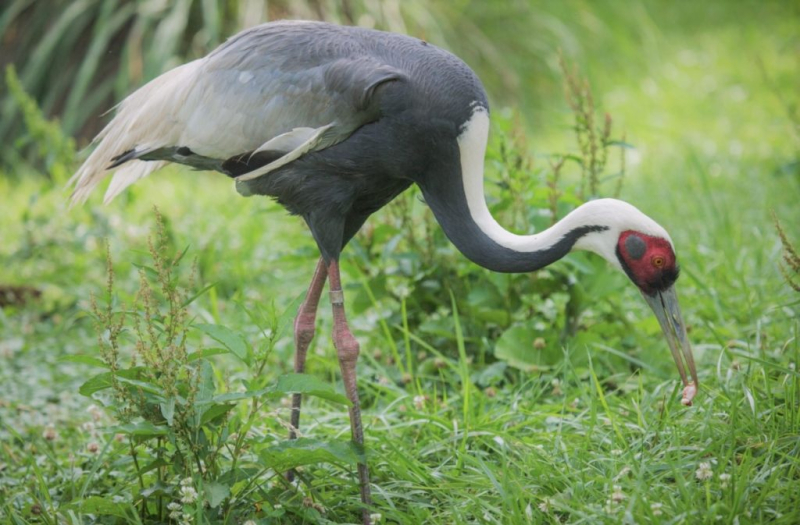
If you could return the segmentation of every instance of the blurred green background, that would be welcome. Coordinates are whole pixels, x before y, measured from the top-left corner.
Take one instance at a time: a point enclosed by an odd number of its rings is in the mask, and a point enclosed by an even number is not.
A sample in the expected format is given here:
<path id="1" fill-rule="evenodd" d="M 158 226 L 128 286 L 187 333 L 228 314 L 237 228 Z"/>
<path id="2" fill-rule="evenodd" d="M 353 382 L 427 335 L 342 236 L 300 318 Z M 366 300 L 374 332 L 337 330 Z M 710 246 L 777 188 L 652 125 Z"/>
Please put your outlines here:
<path id="1" fill-rule="evenodd" d="M 24 86 L 49 117 L 57 116 L 65 133 L 78 137 L 81 147 L 104 123 L 99 117 L 135 87 L 184 61 L 201 57 L 238 30 L 279 18 L 320 19 L 406 33 L 423 38 L 454 52 L 474 68 L 485 83 L 495 106 L 514 106 L 531 127 L 553 137 L 564 123 L 558 51 L 580 66 L 601 96 L 603 108 L 624 119 L 622 126 L 650 141 L 686 138 L 698 142 L 723 130 L 750 149 L 763 137 L 750 120 L 735 122 L 724 120 L 729 108 L 748 106 L 752 112 L 770 112 L 783 132 L 798 137 L 786 113 L 796 113 L 793 89 L 778 89 L 791 86 L 797 60 L 796 34 L 797 2 L 747 0 L 673 3 L 653 0 L 631 2 L 547 1 L 515 0 L 498 2 L 394 0 L 384 1 L 144 0 L 6 0 L 0 13 L 0 67 L 14 62 Z M 12 101 L 5 96 L 0 131 L 4 165 L 16 161 L 24 128 Z M 772 158 L 791 154 L 757 148 Z M 634 105 L 641 98 L 653 107 Z"/>

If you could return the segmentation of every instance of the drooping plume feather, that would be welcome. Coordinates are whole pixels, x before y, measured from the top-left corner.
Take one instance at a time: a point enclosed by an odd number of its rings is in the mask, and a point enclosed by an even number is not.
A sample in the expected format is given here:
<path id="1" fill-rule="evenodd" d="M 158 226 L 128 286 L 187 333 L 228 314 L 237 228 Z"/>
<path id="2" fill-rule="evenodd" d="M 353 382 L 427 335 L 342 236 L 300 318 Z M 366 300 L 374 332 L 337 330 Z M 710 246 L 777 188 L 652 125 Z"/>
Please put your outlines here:
<path id="1" fill-rule="evenodd" d="M 74 187 L 71 197 L 72 203 L 83 203 L 96 186 L 110 173 L 109 167 L 119 155 L 126 153 L 132 159 L 117 169 L 105 195 L 104 202 L 108 202 L 130 185 L 149 174 L 164 166 L 167 162 L 146 162 L 135 159 L 153 150 L 176 143 L 180 137 L 184 103 L 192 88 L 195 70 L 199 67 L 201 61 L 194 61 L 169 71 L 146 84 L 130 95 L 117 106 L 116 115 L 94 140 L 97 146 L 85 162 L 67 184 Z"/>

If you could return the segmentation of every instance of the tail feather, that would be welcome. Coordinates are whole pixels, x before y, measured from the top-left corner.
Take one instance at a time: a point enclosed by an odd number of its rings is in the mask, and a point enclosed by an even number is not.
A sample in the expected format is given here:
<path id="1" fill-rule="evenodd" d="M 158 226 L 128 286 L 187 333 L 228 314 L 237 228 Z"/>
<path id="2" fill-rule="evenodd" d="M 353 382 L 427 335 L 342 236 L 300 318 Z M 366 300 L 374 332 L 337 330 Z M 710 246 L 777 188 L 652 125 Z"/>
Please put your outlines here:
<path id="1" fill-rule="evenodd" d="M 134 160 L 150 151 L 173 144 L 179 139 L 183 124 L 180 114 L 188 93 L 193 85 L 196 71 L 201 61 L 194 61 L 167 72 L 149 82 L 130 95 L 118 105 L 116 115 L 94 139 L 95 149 L 68 182 L 68 187 L 72 187 L 71 204 L 83 203 L 94 189 L 113 169 L 118 167 L 105 195 L 104 202 L 108 203 L 130 185 L 167 164 L 167 162 Z"/>

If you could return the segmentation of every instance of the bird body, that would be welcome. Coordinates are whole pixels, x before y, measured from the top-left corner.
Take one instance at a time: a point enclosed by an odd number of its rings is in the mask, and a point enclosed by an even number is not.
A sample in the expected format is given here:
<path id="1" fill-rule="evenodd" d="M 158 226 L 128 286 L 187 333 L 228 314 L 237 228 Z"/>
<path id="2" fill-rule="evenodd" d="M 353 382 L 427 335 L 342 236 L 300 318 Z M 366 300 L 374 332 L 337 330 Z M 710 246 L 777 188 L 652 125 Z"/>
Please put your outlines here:
<path id="1" fill-rule="evenodd" d="M 302 373 L 323 286 L 329 279 L 334 321 L 333 336 L 348 397 L 354 442 L 363 443 L 355 373 L 358 345 L 347 325 L 338 264 L 340 253 L 368 217 L 415 183 L 448 237 L 471 261 L 498 272 L 530 272 L 557 261 L 575 248 L 596 252 L 629 277 L 652 307 L 662 327 L 686 388 L 683 402 L 691 403 L 698 380 L 673 286 L 678 274 L 673 242 L 662 227 L 631 205 L 615 199 L 599 199 L 580 206 L 552 227 L 535 235 L 517 235 L 502 228 L 493 218 L 484 199 L 483 164 L 489 129 L 489 107 L 485 90 L 475 73 L 456 56 L 418 39 L 402 35 L 315 22 L 275 22 L 240 32 L 207 56 L 166 72 L 124 99 L 110 123 L 98 134 L 96 148 L 71 180 L 74 201 L 83 201 L 111 168 L 117 170 L 106 194 L 106 202 L 137 180 L 170 162 L 205 170 L 215 170 L 234 178 L 240 195 L 268 195 L 307 222 L 322 255 L 295 324 L 295 370 Z M 366 465 L 359 465 L 365 523 L 369 523 L 369 483 Z M 292 427 L 299 425 L 300 395 L 294 395 Z M 691 384 L 683 367 L 684 359 L 691 372 Z"/>
<path id="2" fill-rule="evenodd" d="M 84 199 L 105 174 L 106 166 L 120 167 L 106 193 L 107 202 L 134 181 L 170 162 L 219 171 L 235 178 L 240 194 L 273 196 L 292 213 L 305 217 L 326 259 L 335 258 L 371 213 L 382 207 L 413 183 L 417 182 L 449 238 L 472 260 L 492 270 L 508 272 L 533 271 L 559 259 L 574 247 L 592 249 L 619 266 L 606 248 L 614 243 L 592 242 L 609 221 L 649 222 L 648 230 L 668 239 L 666 231 L 628 204 L 608 199 L 569 217 L 556 228 L 534 236 L 513 235 L 498 225 L 486 206 L 483 189 L 483 161 L 489 129 L 488 100 L 481 83 L 469 67 L 453 55 L 414 37 L 314 22 L 286 21 L 261 25 L 238 34 L 208 56 L 167 72 L 127 97 L 106 129 L 99 136 L 102 142 L 75 177 L 75 200 Z M 608 235 L 626 230 L 623 223 Z M 592 223 L 591 215 L 605 214 Z"/>
<path id="3" fill-rule="evenodd" d="M 409 186 L 430 163 L 438 136 L 446 133 L 452 141 L 471 113 L 473 102 L 488 108 L 485 92 L 475 74 L 458 58 L 419 39 L 365 29 L 310 22 L 269 23 L 240 33 L 205 58 L 180 66 L 145 85 L 120 104 L 117 114 L 99 136 L 99 145 L 73 179 L 75 200 L 84 200 L 110 167 L 120 167 L 106 193 L 107 202 L 132 183 L 170 161 L 238 177 L 237 190 L 246 195 L 259 194 L 273 196 L 291 212 L 305 217 L 328 256 L 335 257 L 368 216 Z M 329 222 L 331 217 L 318 215 L 326 209 L 348 223 L 343 240 L 330 239 L 320 221 Z M 346 139 L 348 146 L 336 148 Z"/>

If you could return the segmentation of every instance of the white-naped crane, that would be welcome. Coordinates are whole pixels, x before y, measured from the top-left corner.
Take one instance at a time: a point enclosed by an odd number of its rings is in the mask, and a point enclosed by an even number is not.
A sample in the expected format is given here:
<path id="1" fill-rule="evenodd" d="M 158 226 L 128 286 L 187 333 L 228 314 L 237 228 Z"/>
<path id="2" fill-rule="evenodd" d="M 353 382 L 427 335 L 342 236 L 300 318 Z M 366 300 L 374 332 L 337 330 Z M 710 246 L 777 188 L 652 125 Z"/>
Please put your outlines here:
<path id="1" fill-rule="evenodd" d="M 322 254 L 294 324 L 295 370 L 303 373 L 307 349 L 314 335 L 316 310 L 327 278 L 333 314 L 333 338 L 350 407 L 352 439 L 359 447 L 364 445 L 356 377 L 359 346 L 347 324 L 339 266 L 340 253 L 370 215 L 415 183 L 447 236 L 468 259 L 497 272 L 531 272 L 555 262 L 575 248 L 595 252 L 630 278 L 658 317 L 685 386 L 682 403 L 690 405 L 699 382 L 674 288 L 679 273 L 672 241 L 664 229 L 629 203 L 611 199 L 590 200 L 550 228 L 535 235 L 517 235 L 504 230 L 492 217 L 484 199 L 483 165 L 489 127 L 488 98 L 477 75 L 457 57 L 424 41 L 402 35 L 317 22 L 285 21 L 260 25 L 237 34 L 207 56 L 168 71 L 131 94 L 119 106 L 115 116 L 96 138 L 97 146 L 71 180 L 73 201 L 82 202 L 110 171 L 116 171 L 106 193 L 106 203 L 132 183 L 171 162 L 229 175 L 241 195 L 267 195 L 305 220 Z M 369 523 L 370 491 L 367 464 L 358 464 L 364 523 Z M 291 418 L 293 430 L 299 426 L 301 397 L 294 394 Z"/>

